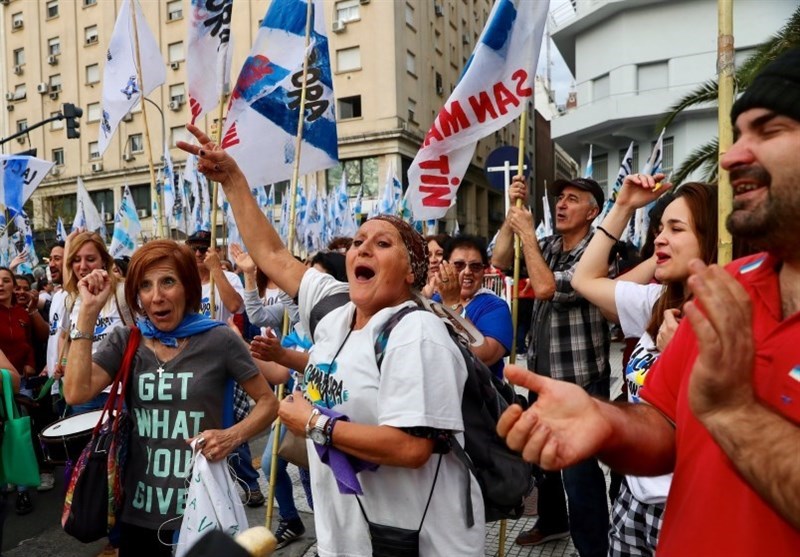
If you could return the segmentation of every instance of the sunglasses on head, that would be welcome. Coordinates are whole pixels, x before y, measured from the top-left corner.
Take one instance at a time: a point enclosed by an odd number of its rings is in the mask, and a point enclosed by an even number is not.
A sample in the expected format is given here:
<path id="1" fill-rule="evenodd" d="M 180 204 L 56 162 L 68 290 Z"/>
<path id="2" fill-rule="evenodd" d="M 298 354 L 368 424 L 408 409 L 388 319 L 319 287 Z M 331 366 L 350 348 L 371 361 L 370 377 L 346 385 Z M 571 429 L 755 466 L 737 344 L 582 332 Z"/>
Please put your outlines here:
<path id="1" fill-rule="evenodd" d="M 482 262 L 477 262 L 467 263 L 463 261 L 453 261 L 452 264 L 456 270 L 456 271 L 460 272 L 468 267 L 471 272 L 476 273 L 483 271 L 486 268 Z"/>

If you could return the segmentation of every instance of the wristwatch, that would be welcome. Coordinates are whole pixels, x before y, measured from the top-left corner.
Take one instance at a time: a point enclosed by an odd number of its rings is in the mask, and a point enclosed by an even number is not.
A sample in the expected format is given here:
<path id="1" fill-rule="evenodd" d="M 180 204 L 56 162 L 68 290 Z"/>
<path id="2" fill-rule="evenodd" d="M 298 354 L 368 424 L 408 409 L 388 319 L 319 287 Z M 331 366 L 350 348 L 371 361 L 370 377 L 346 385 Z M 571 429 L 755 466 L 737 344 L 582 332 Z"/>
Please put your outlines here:
<path id="1" fill-rule="evenodd" d="M 317 445 L 328 445 L 328 438 L 327 425 L 330 419 L 329 417 L 323 414 L 320 414 L 317 419 L 313 428 L 309 432 L 310 439 Z"/>
<path id="2" fill-rule="evenodd" d="M 92 333 L 88 333 L 80 331 L 77 329 L 72 329 L 70 333 L 70 339 L 73 340 L 85 339 L 94 341 L 94 337 Z"/>

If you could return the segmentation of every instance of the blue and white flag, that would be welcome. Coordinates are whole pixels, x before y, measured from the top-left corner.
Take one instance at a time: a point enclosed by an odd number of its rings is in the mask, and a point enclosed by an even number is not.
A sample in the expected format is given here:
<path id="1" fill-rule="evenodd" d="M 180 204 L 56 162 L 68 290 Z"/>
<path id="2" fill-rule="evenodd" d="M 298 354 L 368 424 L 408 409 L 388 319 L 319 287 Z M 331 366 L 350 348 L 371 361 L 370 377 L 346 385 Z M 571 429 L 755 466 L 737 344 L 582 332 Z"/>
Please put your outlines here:
<path id="1" fill-rule="evenodd" d="M 649 212 L 655 202 L 652 202 L 646 206 L 638 209 L 631 221 L 632 230 L 631 241 L 637 248 L 641 248 L 646 237 L 649 224 Z M 663 157 L 663 140 L 665 129 L 662 129 L 659 138 L 655 143 L 652 151 L 642 170 L 642 174 L 654 175 L 661 172 Z"/>
<path id="2" fill-rule="evenodd" d="M 346 175 L 343 173 L 338 189 L 336 191 L 337 215 L 340 220 L 337 231 L 337 235 L 345 237 L 351 237 L 356 234 L 358 227 L 350 203 Z"/>
<path id="3" fill-rule="evenodd" d="M 547 195 L 544 195 L 542 199 L 543 213 L 543 219 L 536 228 L 535 233 L 538 240 L 553 234 L 552 216 L 551 215 L 549 200 Z"/>
<path id="4" fill-rule="evenodd" d="M 458 188 L 469 165 L 478 141 L 512 122 L 526 109 L 533 94 L 535 72 L 549 5 L 549 1 L 513 0 L 496 0 L 480 38 L 463 72 L 459 83 L 437 116 L 408 172 L 409 196 L 415 218 L 421 220 L 444 217 L 456 197 Z"/>
<path id="5" fill-rule="evenodd" d="M 291 178 L 294 161 L 299 155 L 301 175 L 329 168 L 337 163 L 338 153 L 332 77 L 322 0 L 312 0 L 313 9 L 311 43 L 308 51 L 305 46 L 305 25 L 308 2 L 304 0 L 272 0 L 263 20 L 250 54 L 244 64 L 231 97 L 222 145 L 236 160 L 250 184 L 273 183 Z M 304 58 L 307 52 L 309 61 L 301 153 L 295 153 Z"/>
<path id="6" fill-rule="evenodd" d="M 165 141 L 163 159 L 163 186 L 164 210 L 165 222 L 167 226 L 174 223 L 173 213 L 175 205 L 175 181 L 174 168 L 170 153 L 169 147 Z"/>
<path id="7" fill-rule="evenodd" d="M 386 180 L 381 198 L 378 204 L 378 213 L 396 215 L 400 213 L 400 204 L 402 197 L 402 184 L 397 176 L 394 164 L 391 164 L 387 174 Z"/>
<path id="8" fill-rule="evenodd" d="M 62 218 L 60 215 L 57 219 L 56 228 L 55 232 L 57 241 L 66 241 L 67 235 Z"/>
<path id="9" fill-rule="evenodd" d="M 2 172 L 0 172 L 0 236 L 7 227 L 6 212 L 12 218 L 21 211 L 24 205 L 55 164 L 54 162 L 23 155 L 0 155 L 0 160 Z"/>
<path id="10" fill-rule="evenodd" d="M 269 222 L 274 225 L 275 194 L 275 185 L 273 182 L 270 186 L 266 201 L 266 212 Z"/>
<path id="11" fill-rule="evenodd" d="M 104 224 L 95 205 L 94 204 L 81 178 L 77 177 L 77 194 L 76 212 L 72 226 L 72 232 L 79 228 L 83 228 L 87 231 L 95 232 L 100 231 Z"/>
<path id="12" fill-rule="evenodd" d="M 211 230 L 212 201 L 210 197 L 209 186 L 207 179 L 202 173 L 196 171 L 196 177 L 200 193 L 201 207 L 201 212 L 200 229 L 207 231 Z M 219 196 L 218 202 L 221 202 L 222 196 Z"/>
<path id="13" fill-rule="evenodd" d="M 180 176 L 175 175 L 174 192 L 174 203 L 171 215 L 171 218 L 175 228 L 188 235 L 187 224 L 187 201 L 188 197 L 185 189 L 185 185 L 182 173 Z"/>
<path id="14" fill-rule="evenodd" d="M 109 251 L 114 259 L 124 256 L 131 256 L 136 248 L 137 238 L 141 231 L 141 225 L 133 198 L 127 183 L 123 188 L 123 193 L 120 205 L 115 217 L 114 229 L 111 244 Z"/>
<path id="15" fill-rule="evenodd" d="M 594 145 L 590 144 L 589 154 L 585 172 L 585 178 L 593 178 L 593 146 Z"/>
<path id="16" fill-rule="evenodd" d="M 197 165 L 197 160 L 195 155 L 188 155 L 186 161 L 183 171 L 183 180 L 185 188 L 189 190 L 190 198 L 187 197 L 187 228 L 190 235 L 201 229 L 202 223 L 202 204 L 198 178 Z"/>
<path id="17" fill-rule="evenodd" d="M 24 251 L 27 255 L 27 260 L 18 266 L 16 274 L 33 274 L 33 268 L 40 262 L 36 254 L 32 228 L 30 219 L 24 211 L 20 211 L 14 217 L 14 223 L 18 231 L 23 248 L 17 251 L 21 253 Z"/>
<path id="18" fill-rule="evenodd" d="M 289 196 L 289 186 L 287 185 L 283 193 L 281 207 L 279 230 L 279 234 L 284 245 L 288 245 L 289 217 L 289 208 L 288 204 Z"/>
<path id="19" fill-rule="evenodd" d="M 608 213 L 615 202 L 624 181 L 625 177 L 631 173 L 633 161 L 633 151 L 634 143 L 632 140 L 621 162 L 617 177 L 610 193 L 607 197 L 603 208 L 601 212 L 595 220 L 593 224 L 596 226 L 600 224 Z"/>
<path id="20" fill-rule="evenodd" d="M 189 5 L 186 58 L 189 101 L 192 125 L 204 113 L 211 111 L 218 105 L 224 92 L 230 90 L 232 43 L 231 27 L 233 4 L 233 0 L 190 0 Z"/>
<path id="21" fill-rule="evenodd" d="M 362 214 L 363 190 L 363 183 L 359 188 L 355 201 L 353 205 L 353 211 L 356 223 L 360 223 Z"/>
<path id="22" fill-rule="evenodd" d="M 138 34 L 138 44 L 141 66 L 142 83 L 139 82 L 136 59 L 136 47 L 133 18 L 131 16 L 131 0 L 123 0 L 111 37 L 103 73 L 102 109 L 98 140 L 98 148 L 100 155 L 104 153 L 121 120 L 142 98 L 164 83 L 166 78 L 166 67 L 158 45 L 137 2 L 133 2 Z"/>

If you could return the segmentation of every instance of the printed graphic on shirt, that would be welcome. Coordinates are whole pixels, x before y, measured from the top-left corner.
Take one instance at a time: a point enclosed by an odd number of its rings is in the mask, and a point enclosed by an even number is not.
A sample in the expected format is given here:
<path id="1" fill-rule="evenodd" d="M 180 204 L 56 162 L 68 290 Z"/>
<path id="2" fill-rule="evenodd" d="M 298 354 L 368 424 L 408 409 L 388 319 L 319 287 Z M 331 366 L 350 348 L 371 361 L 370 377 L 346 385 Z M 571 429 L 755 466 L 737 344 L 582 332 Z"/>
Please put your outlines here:
<path id="1" fill-rule="evenodd" d="M 201 298 L 200 311 L 199 313 L 207 317 L 211 317 L 211 305 L 209 296 Z M 219 307 L 218 303 L 215 303 L 215 315 L 219 315 Z"/>
<path id="2" fill-rule="evenodd" d="M 303 390 L 307 399 L 313 404 L 321 405 L 326 408 L 332 408 L 348 400 L 349 396 L 347 390 L 344 386 L 344 382 L 335 376 L 337 369 L 337 363 L 327 364 L 314 364 L 309 362 L 304 370 L 303 381 Z"/>
<path id="3" fill-rule="evenodd" d="M 626 368 L 626 380 L 628 388 L 629 400 L 634 403 L 639 403 L 640 399 L 638 392 L 640 388 L 644 383 L 647 374 L 649 370 L 658 356 L 658 352 L 653 350 L 649 350 L 641 343 L 639 342 L 632 353 Z"/>
<path id="4" fill-rule="evenodd" d="M 109 317 L 98 317 L 94 328 L 93 337 L 93 343 L 97 343 L 108 335 L 111 327 L 120 321 L 117 315 Z M 75 322 L 70 323 L 70 330 L 76 330 L 77 326 Z"/>
<path id="5" fill-rule="evenodd" d="M 160 374 L 153 372 L 140 373 L 136 378 L 138 395 L 142 404 L 134 407 L 138 434 L 146 448 L 146 468 L 138 472 L 142 479 L 137 482 L 131 501 L 133 508 L 149 513 L 156 513 L 164 516 L 182 514 L 186 504 L 188 486 L 177 489 L 166 487 L 165 479 L 171 477 L 185 479 L 191 474 L 192 451 L 189 445 L 180 449 L 159 447 L 159 440 L 189 439 L 199 434 L 201 421 L 205 415 L 204 411 L 182 410 L 189 398 L 189 384 L 194 376 L 193 372 L 172 372 L 166 371 Z"/>
<path id="6" fill-rule="evenodd" d="M 52 312 L 51 319 L 49 325 L 49 336 L 51 337 L 57 334 L 60 324 L 60 316 L 58 312 Z"/>

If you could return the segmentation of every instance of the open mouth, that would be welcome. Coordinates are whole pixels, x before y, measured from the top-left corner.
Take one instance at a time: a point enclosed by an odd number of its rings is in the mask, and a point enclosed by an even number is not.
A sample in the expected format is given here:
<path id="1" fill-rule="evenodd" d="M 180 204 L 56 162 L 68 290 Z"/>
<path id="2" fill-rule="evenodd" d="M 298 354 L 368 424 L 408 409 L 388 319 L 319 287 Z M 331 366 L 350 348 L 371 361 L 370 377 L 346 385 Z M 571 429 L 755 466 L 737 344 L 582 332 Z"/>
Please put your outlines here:
<path id="1" fill-rule="evenodd" d="M 161 310 L 157 311 L 153 311 L 152 313 L 153 317 L 159 320 L 167 319 L 166 318 L 170 316 L 171 311 L 169 310 Z"/>
<path id="2" fill-rule="evenodd" d="M 372 279 L 375 275 L 375 271 L 367 266 L 361 265 L 355 266 L 354 272 L 356 279 L 360 281 L 368 281 Z"/>
<path id="3" fill-rule="evenodd" d="M 657 265 L 661 265 L 669 261 L 672 258 L 668 255 L 663 253 L 656 253 L 656 259 Z"/>
<path id="4" fill-rule="evenodd" d="M 733 192 L 735 196 L 743 195 L 744 194 L 761 189 L 767 187 L 757 183 L 748 182 L 746 183 L 738 183 L 733 186 Z"/>

